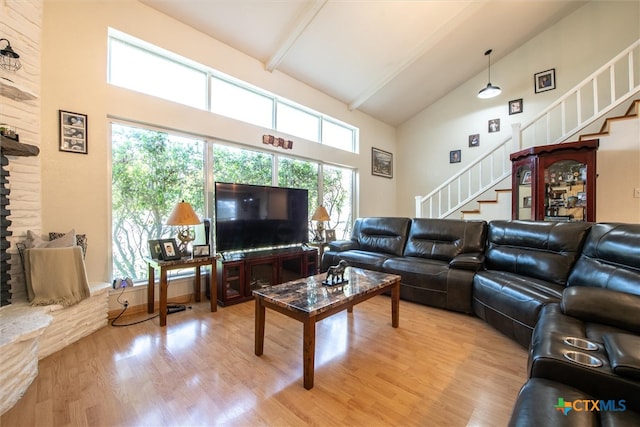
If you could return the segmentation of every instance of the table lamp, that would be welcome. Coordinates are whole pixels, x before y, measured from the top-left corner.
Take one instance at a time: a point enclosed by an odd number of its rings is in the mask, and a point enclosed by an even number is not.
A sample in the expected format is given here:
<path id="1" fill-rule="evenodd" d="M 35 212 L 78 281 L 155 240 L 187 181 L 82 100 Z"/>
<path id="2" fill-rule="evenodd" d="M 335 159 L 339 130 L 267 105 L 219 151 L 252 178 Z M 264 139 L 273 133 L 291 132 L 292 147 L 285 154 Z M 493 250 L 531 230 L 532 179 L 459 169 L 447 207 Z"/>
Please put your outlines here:
<path id="1" fill-rule="evenodd" d="M 193 235 L 189 226 L 202 223 L 196 214 L 190 204 L 182 200 L 175 207 L 167 220 L 166 225 L 178 226 L 178 233 L 177 238 L 180 242 L 178 248 L 183 257 L 189 254 L 187 247 L 190 242 L 194 240 L 195 236 Z"/>
<path id="2" fill-rule="evenodd" d="M 324 241 L 324 222 L 330 220 L 330 217 L 326 209 L 321 205 L 315 210 L 315 211 L 311 219 L 317 221 L 316 232 L 314 239 L 314 241 Z"/>

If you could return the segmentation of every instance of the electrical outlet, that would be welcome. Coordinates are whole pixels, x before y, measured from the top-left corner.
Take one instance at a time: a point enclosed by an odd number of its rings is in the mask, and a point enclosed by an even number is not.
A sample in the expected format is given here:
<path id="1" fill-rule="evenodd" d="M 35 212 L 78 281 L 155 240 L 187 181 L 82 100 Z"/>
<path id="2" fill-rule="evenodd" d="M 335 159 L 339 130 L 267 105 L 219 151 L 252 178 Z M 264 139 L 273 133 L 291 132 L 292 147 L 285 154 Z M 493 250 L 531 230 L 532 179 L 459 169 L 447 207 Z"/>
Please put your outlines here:
<path id="1" fill-rule="evenodd" d="M 634 198 L 640 198 L 640 188 L 635 188 L 634 191 Z"/>

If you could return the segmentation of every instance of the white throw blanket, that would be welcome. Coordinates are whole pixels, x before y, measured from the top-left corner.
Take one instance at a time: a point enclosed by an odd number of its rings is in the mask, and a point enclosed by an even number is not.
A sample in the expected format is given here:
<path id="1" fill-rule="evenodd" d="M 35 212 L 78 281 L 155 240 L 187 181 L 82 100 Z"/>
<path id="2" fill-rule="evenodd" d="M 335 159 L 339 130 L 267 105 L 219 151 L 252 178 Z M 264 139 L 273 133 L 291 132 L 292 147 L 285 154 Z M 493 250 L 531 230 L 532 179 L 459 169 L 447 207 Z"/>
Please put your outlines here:
<path id="1" fill-rule="evenodd" d="M 87 277 L 81 247 L 75 246 L 62 248 L 33 248 L 25 251 L 25 269 L 28 297 L 32 305 L 45 305 L 58 304 L 66 307 L 77 303 L 90 296 Z"/>

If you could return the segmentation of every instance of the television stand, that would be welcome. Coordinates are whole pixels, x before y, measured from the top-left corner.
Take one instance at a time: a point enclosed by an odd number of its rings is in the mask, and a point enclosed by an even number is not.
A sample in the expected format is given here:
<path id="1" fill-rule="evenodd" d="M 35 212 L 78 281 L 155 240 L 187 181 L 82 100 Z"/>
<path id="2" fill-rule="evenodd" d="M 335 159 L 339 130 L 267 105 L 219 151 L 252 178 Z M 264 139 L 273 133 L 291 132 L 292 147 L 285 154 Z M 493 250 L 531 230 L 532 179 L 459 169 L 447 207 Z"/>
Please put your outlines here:
<path id="1" fill-rule="evenodd" d="M 225 257 L 217 260 L 217 294 L 218 302 L 221 306 L 225 306 L 252 300 L 254 299 L 252 292 L 253 290 L 317 274 L 319 263 L 317 248 L 308 247 L 294 247 L 236 254 L 229 254 Z"/>

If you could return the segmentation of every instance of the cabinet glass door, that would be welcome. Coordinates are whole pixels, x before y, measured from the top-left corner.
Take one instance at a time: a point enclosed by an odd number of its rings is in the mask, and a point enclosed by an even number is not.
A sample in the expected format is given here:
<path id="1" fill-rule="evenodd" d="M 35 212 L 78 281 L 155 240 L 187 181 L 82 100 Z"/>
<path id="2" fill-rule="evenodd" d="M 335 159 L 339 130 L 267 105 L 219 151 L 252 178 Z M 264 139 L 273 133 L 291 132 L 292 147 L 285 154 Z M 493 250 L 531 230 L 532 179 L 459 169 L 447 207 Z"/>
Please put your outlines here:
<path id="1" fill-rule="evenodd" d="M 247 267 L 247 273 L 249 280 L 249 291 L 251 291 L 276 284 L 276 257 L 268 259 L 247 261 L 246 265 Z"/>
<path id="2" fill-rule="evenodd" d="M 560 160 L 549 165 L 544 171 L 545 195 L 544 203 L 545 213 L 545 220 L 556 221 L 586 221 L 587 193 L 587 189 L 586 185 L 587 177 L 587 165 L 575 160 Z"/>
<path id="3" fill-rule="evenodd" d="M 532 194 L 532 179 L 533 181 L 531 166 L 528 164 L 520 166 L 515 173 L 516 190 L 514 196 L 516 199 L 516 219 L 523 220 L 529 220 L 533 219 Z"/>
<path id="4" fill-rule="evenodd" d="M 224 275 L 222 282 L 223 287 L 223 297 L 224 301 L 230 300 L 236 298 L 242 297 L 244 295 L 243 290 L 243 266 L 242 262 L 238 262 L 234 263 L 228 263 L 223 267 Z M 217 267 L 221 269 L 221 266 Z"/>

